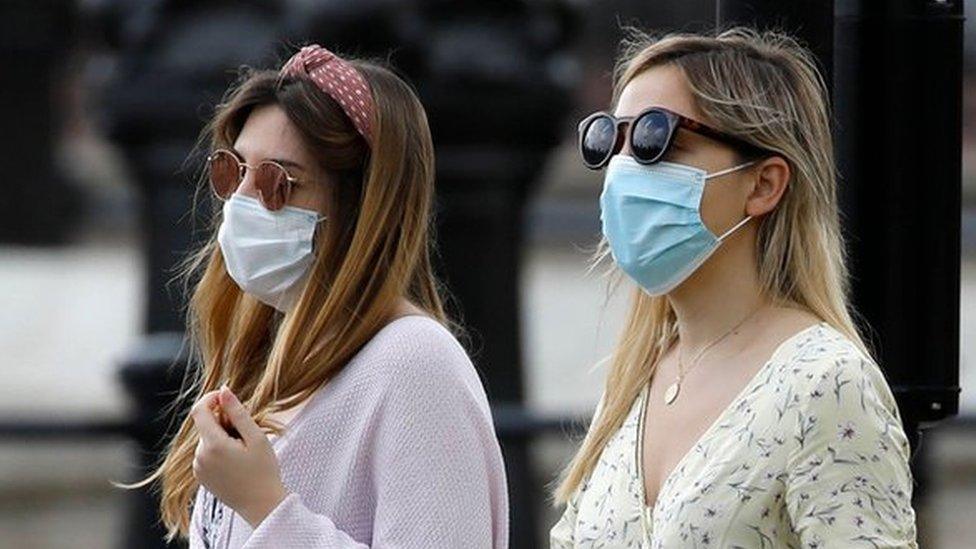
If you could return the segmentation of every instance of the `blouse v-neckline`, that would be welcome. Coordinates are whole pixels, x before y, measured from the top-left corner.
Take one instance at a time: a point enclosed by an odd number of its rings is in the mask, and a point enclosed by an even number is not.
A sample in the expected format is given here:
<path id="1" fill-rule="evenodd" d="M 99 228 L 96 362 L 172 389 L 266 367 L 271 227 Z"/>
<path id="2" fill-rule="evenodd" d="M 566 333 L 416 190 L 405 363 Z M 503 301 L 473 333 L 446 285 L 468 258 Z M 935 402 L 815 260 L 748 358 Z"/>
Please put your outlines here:
<path id="1" fill-rule="evenodd" d="M 658 488 L 654 504 L 646 504 L 647 492 L 646 488 L 643 462 L 644 432 L 648 398 L 651 381 L 646 382 L 640 394 L 639 417 L 637 427 L 635 457 L 638 480 L 638 491 L 640 508 L 643 522 L 645 514 L 654 515 L 663 495 L 668 489 L 674 477 L 685 465 L 699 445 L 709 438 L 739 401 L 752 390 L 755 384 L 761 379 L 764 372 L 774 364 L 778 356 L 803 335 L 814 329 L 829 324 L 824 321 L 820 321 L 796 332 L 779 343 L 763 366 L 758 369 L 744 386 L 729 402 L 700 436 L 696 439 L 666 476 Z"/>

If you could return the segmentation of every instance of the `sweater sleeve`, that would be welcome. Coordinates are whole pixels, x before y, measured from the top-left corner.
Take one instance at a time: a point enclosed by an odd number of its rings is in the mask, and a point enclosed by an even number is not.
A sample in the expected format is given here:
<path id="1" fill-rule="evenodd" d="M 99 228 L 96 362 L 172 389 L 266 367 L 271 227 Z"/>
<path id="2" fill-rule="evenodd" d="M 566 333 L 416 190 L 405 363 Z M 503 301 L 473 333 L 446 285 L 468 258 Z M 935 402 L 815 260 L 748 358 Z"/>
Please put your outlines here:
<path id="1" fill-rule="evenodd" d="M 370 497 L 375 499 L 372 538 L 367 546 L 341 531 L 329 517 L 311 511 L 296 493 L 289 494 L 258 526 L 243 547 L 250 549 L 266 549 L 288 547 L 343 549 L 362 548 L 390 549 L 507 548 L 507 497 L 503 464 L 488 405 L 476 373 L 460 347 L 441 349 L 437 341 L 433 346 L 398 351 L 368 432 L 368 455 L 372 476 Z M 468 376 L 463 368 L 471 368 Z"/>
<path id="2" fill-rule="evenodd" d="M 912 474 L 909 465 L 910 450 L 895 401 L 879 368 L 871 361 L 860 358 L 833 359 L 824 370 L 798 409 L 795 437 L 796 445 L 787 465 L 788 476 L 786 502 L 790 517 L 804 547 L 835 547 L 867 544 L 875 548 L 917 547 L 914 511 L 911 506 Z"/>
<path id="3" fill-rule="evenodd" d="M 296 548 L 369 549 L 369 545 L 359 543 L 340 530 L 329 517 L 311 511 L 302 501 L 299 494 L 293 492 L 288 494 L 256 528 L 243 546 L 246 549 Z"/>
<path id="4" fill-rule="evenodd" d="M 378 502 L 373 537 L 374 547 L 421 548 L 508 548 L 508 524 L 507 488 L 504 467 L 487 400 L 475 370 L 454 340 L 439 345 L 424 355 L 417 353 L 398 370 L 397 381 L 387 388 L 377 429 L 373 468 L 377 473 Z"/>

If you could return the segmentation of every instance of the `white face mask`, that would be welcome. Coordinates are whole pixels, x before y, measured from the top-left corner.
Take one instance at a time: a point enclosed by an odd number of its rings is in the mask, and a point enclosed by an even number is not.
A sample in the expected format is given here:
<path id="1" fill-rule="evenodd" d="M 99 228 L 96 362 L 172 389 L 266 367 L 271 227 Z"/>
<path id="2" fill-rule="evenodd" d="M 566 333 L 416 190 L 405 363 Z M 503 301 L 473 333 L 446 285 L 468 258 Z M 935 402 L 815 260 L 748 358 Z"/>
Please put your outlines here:
<path id="1" fill-rule="evenodd" d="M 243 291 L 280 311 L 290 310 L 301 293 L 313 260 L 313 236 L 318 223 L 326 218 L 315 211 L 286 205 L 278 211 L 268 211 L 258 199 L 235 192 L 223 205 L 223 219 L 218 231 L 218 240 L 228 273 Z"/>

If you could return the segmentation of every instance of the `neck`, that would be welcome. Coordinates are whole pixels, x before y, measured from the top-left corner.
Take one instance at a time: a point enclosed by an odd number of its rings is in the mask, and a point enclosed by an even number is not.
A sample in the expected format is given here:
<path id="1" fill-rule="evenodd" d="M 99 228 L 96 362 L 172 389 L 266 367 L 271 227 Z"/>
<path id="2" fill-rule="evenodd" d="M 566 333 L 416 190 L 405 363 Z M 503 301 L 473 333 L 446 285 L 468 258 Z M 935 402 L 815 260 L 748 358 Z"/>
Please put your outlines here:
<path id="1" fill-rule="evenodd" d="M 710 258 L 690 277 L 667 296 L 676 313 L 679 335 L 684 354 L 689 357 L 732 328 L 759 308 L 765 307 L 768 302 L 761 289 L 756 266 L 755 231 L 752 225 L 747 225 L 728 238 Z M 747 329 L 762 313 L 758 312 L 743 325 L 741 329 Z"/>
<path id="2" fill-rule="evenodd" d="M 415 305 L 405 297 L 398 299 L 391 316 L 391 321 L 404 316 L 417 315 L 425 315 L 426 313 L 424 310 Z"/>

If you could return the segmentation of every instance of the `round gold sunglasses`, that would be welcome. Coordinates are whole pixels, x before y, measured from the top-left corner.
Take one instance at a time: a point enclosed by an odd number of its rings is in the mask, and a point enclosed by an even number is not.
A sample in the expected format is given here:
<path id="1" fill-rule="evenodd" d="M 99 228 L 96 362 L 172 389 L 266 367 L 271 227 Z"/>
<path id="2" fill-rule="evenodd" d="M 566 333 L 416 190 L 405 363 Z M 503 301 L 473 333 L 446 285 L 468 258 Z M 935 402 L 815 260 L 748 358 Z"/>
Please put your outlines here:
<path id="1" fill-rule="evenodd" d="M 255 166 L 247 165 L 232 151 L 224 148 L 213 151 L 207 158 L 210 186 L 215 195 L 222 200 L 227 200 L 239 186 L 245 175 L 245 170 L 250 169 L 254 170 L 254 182 L 261 202 L 267 210 L 276 211 L 280 209 L 286 204 L 293 185 L 300 184 L 299 179 L 291 175 L 284 166 L 274 160 L 263 160 Z"/>

